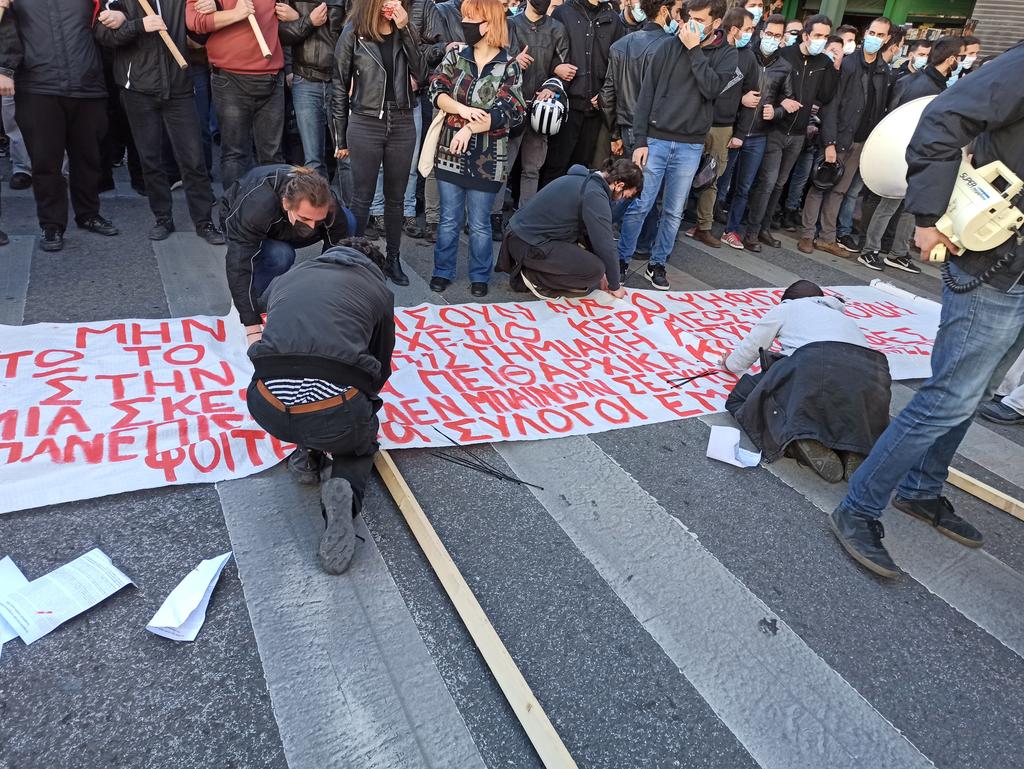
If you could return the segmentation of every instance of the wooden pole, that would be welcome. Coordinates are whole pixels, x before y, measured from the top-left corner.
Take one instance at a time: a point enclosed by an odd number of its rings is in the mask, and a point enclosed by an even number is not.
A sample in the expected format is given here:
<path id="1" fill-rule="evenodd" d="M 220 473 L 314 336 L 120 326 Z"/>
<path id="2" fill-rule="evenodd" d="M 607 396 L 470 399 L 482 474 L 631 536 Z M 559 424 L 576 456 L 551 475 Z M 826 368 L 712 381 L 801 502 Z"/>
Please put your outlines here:
<path id="1" fill-rule="evenodd" d="M 1024 521 L 1024 503 L 993 487 L 950 467 L 948 474 L 949 483 L 1017 518 Z"/>
<path id="2" fill-rule="evenodd" d="M 165 45 L 181 69 L 187 69 L 188 63 L 166 30 L 162 30 L 158 32 Z M 139 3 L 146 15 L 154 16 L 158 15 L 154 10 L 148 0 L 139 0 Z"/>
<path id="3" fill-rule="evenodd" d="M 264 59 L 270 59 L 272 55 L 258 22 L 254 15 L 250 14 L 247 18 L 252 29 Z"/>
<path id="4" fill-rule="evenodd" d="M 563 743 L 463 577 L 388 452 L 382 449 L 375 457 L 375 466 L 480 652 L 524 729 L 546 769 L 577 769 L 577 765 Z"/>

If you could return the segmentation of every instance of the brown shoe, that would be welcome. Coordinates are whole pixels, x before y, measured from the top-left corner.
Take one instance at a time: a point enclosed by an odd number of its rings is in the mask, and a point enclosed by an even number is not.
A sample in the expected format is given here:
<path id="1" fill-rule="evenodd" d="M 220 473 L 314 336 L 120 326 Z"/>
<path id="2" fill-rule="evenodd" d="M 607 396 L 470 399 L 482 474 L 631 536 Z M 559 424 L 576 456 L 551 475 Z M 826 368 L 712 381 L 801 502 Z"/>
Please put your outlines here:
<path id="1" fill-rule="evenodd" d="M 743 244 L 745 249 L 756 253 L 760 253 L 762 249 L 760 242 L 756 237 L 749 234 L 743 238 Z"/>
<path id="2" fill-rule="evenodd" d="M 813 253 L 814 249 L 814 243 L 811 238 L 800 238 L 797 246 L 798 250 L 805 254 L 809 254 Z"/>
<path id="3" fill-rule="evenodd" d="M 698 229 L 694 233 L 692 237 L 696 240 L 712 248 L 720 248 L 722 244 L 720 238 L 716 237 L 710 230 L 702 230 Z"/>
<path id="4" fill-rule="evenodd" d="M 818 240 L 814 240 L 813 246 L 819 250 L 845 259 L 851 258 L 852 254 L 841 247 L 838 243 L 834 242 L 829 243 Z"/>

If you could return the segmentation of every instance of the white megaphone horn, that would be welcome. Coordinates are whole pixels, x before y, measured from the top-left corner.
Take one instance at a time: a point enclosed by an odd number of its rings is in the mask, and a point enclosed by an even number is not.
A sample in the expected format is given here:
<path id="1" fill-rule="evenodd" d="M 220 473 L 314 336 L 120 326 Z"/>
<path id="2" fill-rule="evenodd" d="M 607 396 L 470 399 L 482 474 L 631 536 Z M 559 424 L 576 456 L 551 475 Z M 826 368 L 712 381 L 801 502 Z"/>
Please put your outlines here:
<path id="1" fill-rule="evenodd" d="M 945 214 L 936 222 L 936 227 L 960 250 L 979 252 L 994 249 L 1005 242 L 1024 226 L 1024 214 L 1010 202 L 1024 187 L 1024 182 L 998 160 L 976 169 L 967 161 L 966 152 Z M 907 190 L 907 172 L 906 151 L 926 106 L 936 97 L 930 96 L 913 100 L 890 112 L 873 130 L 864 144 L 860 161 L 860 171 L 863 182 L 870 190 L 881 197 L 899 199 L 905 197 Z M 929 256 L 930 261 L 945 261 L 946 249 L 940 244 Z M 998 188 L 994 185 L 997 180 L 1002 180 Z"/>

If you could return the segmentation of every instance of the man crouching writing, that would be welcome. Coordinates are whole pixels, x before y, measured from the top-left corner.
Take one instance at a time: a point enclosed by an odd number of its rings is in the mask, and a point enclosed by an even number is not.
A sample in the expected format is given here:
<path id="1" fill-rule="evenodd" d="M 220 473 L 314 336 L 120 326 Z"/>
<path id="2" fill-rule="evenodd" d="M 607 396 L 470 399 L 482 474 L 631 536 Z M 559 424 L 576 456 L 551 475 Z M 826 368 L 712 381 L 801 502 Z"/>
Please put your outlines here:
<path id="1" fill-rule="evenodd" d="M 262 298 L 268 312 L 261 339 L 248 348 L 255 372 L 247 394 L 249 410 L 256 422 L 272 436 L 299 446 L 288 459 L 288 467 L 301 484 L 319 483 L 321 466 L 330 466 L 330 478 L 321 485 L 322 510 L 327 522 L 317 550 L 322 568 L 332 575 L 347 570 L 355 548 L 353 518 L 359 514 L 376 451 L 379 424 L 376 414 L 383 403 L 378 394 L 390 376 L 395 336 L 393 295 L 386 285 L 383 270 L 384 256 L 366 240 L 347 240 L 275 278 Z"/>

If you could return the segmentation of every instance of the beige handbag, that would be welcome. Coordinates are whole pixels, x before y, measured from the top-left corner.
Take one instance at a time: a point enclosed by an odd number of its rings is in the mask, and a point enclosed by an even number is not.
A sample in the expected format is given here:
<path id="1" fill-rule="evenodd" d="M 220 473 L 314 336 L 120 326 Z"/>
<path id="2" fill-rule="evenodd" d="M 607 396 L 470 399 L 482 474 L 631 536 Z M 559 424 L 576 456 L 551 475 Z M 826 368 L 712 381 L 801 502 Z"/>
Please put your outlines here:
<path id="1" fill-rule="evenodd" d="M 417 169 L 420 175 L 427 178 L 433 170 L 436 152 L 444 122 L 448 114 L 439 108 L 432 120 L 425 137 L 421 149 Z"/>

